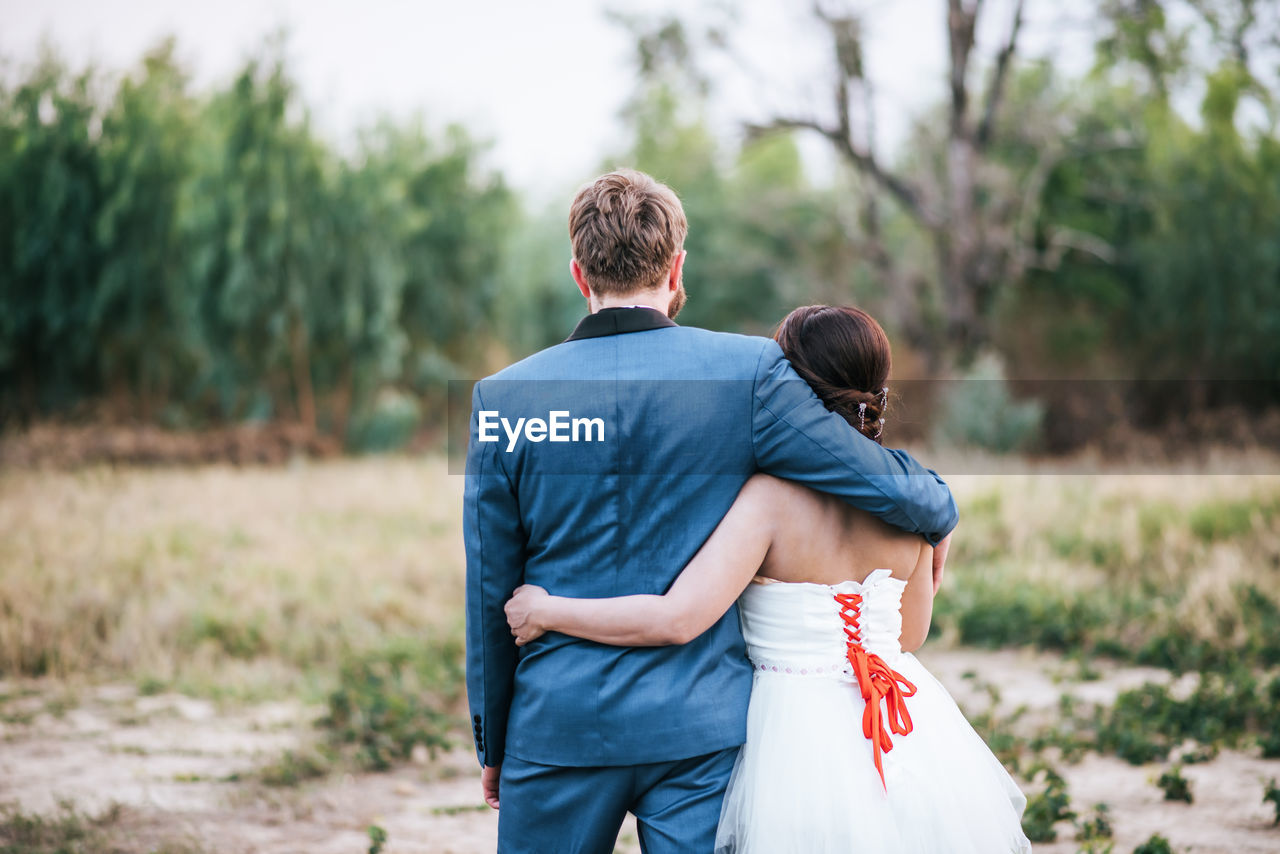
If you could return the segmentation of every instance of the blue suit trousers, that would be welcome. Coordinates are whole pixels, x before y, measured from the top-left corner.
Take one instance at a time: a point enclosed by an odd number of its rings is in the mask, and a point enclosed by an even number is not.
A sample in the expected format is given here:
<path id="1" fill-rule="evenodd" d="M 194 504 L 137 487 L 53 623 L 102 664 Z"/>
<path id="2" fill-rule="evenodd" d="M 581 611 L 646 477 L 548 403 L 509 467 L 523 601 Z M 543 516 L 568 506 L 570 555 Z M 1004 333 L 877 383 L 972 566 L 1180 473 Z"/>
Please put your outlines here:
<path id="1" fill-rule="evenodd" d="M 589 767 L 552 766 L 526 762 L 508 754 L 501 769 L 498 854 L 612 854 L 620 828 L 627 811 L 636 815 L 641 849 L 646 854 L 712 854 L 721 805 L 738 752 L 737 747 L 687 759 L 629 766 Z"/>

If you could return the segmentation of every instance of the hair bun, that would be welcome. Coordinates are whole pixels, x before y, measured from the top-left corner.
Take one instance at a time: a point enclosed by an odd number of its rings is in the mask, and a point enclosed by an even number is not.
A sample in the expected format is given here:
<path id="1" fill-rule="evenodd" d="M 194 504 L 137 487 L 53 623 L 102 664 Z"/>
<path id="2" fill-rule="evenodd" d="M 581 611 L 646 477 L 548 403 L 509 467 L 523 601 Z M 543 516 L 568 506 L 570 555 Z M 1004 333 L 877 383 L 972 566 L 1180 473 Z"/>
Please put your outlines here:
<path id="1" fill-rule="evenodd" d="M 827 409 L 838 414 L 870 439 L 880 442 L 888 402 L 887 383 L 891 367 L 891 354 L 888 338 L 874 318 L 857 308 L 814 305 L 796 308 L 779 325 L 775 338 L 795 370 L 811 387 Z"/>
<path id="2" fill-rule="evenodd" d="M 883 420 L 887 405 L 887 388 L 876 392 L 871 392 L 831 385 L 802 371 L 802 377 L 809 383 L 828 410 L 840 415 L 853 426 L 869 438 L 879 441 L 883 428 Z"/>

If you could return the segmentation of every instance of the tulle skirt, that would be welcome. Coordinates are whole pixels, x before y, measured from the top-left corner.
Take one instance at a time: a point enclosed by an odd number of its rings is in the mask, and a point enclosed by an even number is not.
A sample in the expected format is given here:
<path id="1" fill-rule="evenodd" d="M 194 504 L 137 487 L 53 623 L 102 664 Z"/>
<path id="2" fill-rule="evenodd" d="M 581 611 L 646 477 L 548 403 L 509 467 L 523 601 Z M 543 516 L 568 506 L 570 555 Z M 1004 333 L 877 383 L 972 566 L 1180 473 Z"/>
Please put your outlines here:
<path id="1" fill-rule="evenodd" d="M 791 675 L 757 670 L 749 707 L 748 736 L 735 765 L 723 805 L 715 849 L 718 854 L 1000 854 L 1032 850 L 1019 824 L 1026 798 L 962 714 L 945 688 L 910 654 L 902 654 L 891 665 L 918 689 L 906 702 L 914 727 L 908 735 L 892 735 L 893 750 L 882 754 L 884 784 L 874 765 L 871 742 L 862 732 L 863 700 L 856 683 L 823 677 Z"/>

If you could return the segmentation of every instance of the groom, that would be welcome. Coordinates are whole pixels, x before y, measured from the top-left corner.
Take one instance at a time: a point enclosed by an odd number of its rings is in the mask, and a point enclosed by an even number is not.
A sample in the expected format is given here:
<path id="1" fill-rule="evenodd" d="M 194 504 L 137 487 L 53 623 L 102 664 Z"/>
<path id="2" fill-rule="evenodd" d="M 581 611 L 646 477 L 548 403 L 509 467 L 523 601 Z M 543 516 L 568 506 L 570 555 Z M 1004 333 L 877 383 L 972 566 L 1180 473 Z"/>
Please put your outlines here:
<path id="1" fill-rule="evenodd" d="M 611 852 L 626 812 L 635 814 L 644 852 L 711 852 L 721 804 L 738 748 L 743 743 L 751 678 L 735 607 L 704 634 L 681 647 L 615 648 L 552 633 L 518 650 L 508 629 L 502 606 L 520 583 L 536 584 L 559 596 L 597 597 L 664 592 L 714 529 L 747 479 L 759 470 L 831 493 L 935 544 L 955 527 L 958 512 L 946 485 L 904 453 L 880 447 L 828 411 L 788 364 L 774 341 L 678 326 L 672 319 L 686 298 L 681 277 L 687 222 L 673 191 L 641 173 L 622 169 L 602 176 L 578 192 L 570 210 L 571 273 L 590 310 L 568 339 L 479 382 L 474 391 L 465 491 L 467 690 L 486 802 L 499 810 L 499 852 Z"/>

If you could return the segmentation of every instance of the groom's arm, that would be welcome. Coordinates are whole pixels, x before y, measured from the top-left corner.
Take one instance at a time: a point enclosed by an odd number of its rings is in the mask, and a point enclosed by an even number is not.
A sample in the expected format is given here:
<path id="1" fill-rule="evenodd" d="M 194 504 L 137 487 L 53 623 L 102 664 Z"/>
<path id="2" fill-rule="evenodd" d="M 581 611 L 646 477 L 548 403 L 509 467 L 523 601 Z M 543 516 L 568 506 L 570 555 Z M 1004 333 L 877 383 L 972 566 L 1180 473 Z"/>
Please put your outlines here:
<path id="1" fill-rule="evenodd" d="M 483 766 L 498 767 L 505 754 L 505 737 L 518 653 L 505 618 L 504 604 L 524 578 L 526 535 L 521 524 L 514 489 L 497 455 L 499 442 L 475 442 L 478 413 L 483 407 L 480 383 L 474 390 L 464 496 L 464 535 L 466 555 L 466 676 L 469 711 L 478 758 Z"/>
<path id="2" fill-rule="evenodd" d="M 861 434 L 840 416 L 827 410 L 811 389 L 792 368 L 775 342 L 768 341 L 757 365 L 754 384 L 753 433 L 757 467 L 764 472 L 830 493 L 902 530 L 923 535 L 934 546 L 958 524 L 958 510 L 947 485 L 931 470 L 925 469 L 904 451 L 887 449 Z"/>

